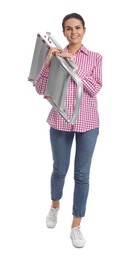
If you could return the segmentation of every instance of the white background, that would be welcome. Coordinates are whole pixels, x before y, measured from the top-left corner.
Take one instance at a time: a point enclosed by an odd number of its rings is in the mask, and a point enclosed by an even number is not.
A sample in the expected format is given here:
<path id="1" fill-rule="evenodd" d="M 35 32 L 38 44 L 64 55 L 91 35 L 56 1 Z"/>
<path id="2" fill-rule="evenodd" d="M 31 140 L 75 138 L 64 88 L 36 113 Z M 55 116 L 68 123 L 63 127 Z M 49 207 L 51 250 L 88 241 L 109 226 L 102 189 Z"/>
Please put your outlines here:
<path id="1" fill-rule="evenodd" d="M 131 102 L 131 69 L 132 52 L 131 27 L 132 23 L 130 1 L 115 0 L 107 1 L 102 0 L 62 1 L 18 1 L 14 0 L 10 1 L 5 0 L 0 9 L 0 24 L 1 28 L 0 55 L 0 159 L 0 259 L 28 260 L 55 259 L 76 259 L 103 260 L 132 259 L 132 213 L 131 209 L 132 201 L 132 182 L 131 149 L 132 145 Z M 98 96 L 100 119 L 101 127 L 91 169 L 90 190 L 86 216 L 82 222 L 82 230 L 87 241 L 86 246 L 82 249 L 75 249 L 72 245 L 69 237 L 72 214 L 73 174 L 74 144 L 72 149 L 71 162 L 66 181 L 56 229 L 52 230 L 47 229 L 45 225 L 45 218 L 50 206 L 50 176 L 52 169 L 52 159 L 49 138 L 49 125 L 45 122 L 51 107 L 49 103 L 37 94 L 31 83 L 27 81 L 37 33 L 50 31 L 61 45 L 65 46 L 66 42 L 62 33 L 61 23 L 64 16 L 72 12 L 79 12 L 85 20 L 87 31 L 83 43 L 89 49 L 101 53 L 103 57 L 103 87 Z"/>

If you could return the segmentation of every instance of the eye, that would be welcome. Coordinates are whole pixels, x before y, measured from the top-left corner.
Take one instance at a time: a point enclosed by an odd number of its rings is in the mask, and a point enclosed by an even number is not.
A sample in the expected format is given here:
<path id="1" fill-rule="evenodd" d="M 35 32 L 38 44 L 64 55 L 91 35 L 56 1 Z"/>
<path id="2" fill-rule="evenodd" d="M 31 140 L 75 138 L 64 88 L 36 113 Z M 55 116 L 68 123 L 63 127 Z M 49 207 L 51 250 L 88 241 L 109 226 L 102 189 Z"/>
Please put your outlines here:
<path id="1" fill-rule="evenodd" d="M 66 30 L 69 31 L 72 29 L 69 27 L 67 27 Z"/>
<path id="2" fill-rule="evenodd" d="M 77 30 L 81 28 L 82 27 L 78 26 L 76 28 Z"/>

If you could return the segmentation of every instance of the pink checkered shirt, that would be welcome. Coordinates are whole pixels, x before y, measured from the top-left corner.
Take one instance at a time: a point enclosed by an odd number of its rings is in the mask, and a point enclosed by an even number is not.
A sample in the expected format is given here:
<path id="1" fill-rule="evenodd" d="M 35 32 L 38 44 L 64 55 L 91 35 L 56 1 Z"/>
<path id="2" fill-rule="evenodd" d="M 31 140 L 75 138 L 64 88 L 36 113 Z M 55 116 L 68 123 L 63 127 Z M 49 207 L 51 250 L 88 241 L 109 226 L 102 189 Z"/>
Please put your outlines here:
<path id="1" fill-rule="evenodd" d="M 57 111 L 52 107 L 47 119 L 50 126 L 58 130 L 66 131 L 85 132 L 92 129 L 99 127 L 99 117 L 97 99 L 96 95 L 100 90 L 102 86 L 102 57 L 100 54 L 88 50 L 82 45 L 79 51 L 74 54 L 75 62 L 78 67 L 77 74 L 81 79 L 83 83 L 83 94 L 79 112 L 77 119 L 74 125 L 67 123 Z M 43 67 L 35 81 L 34 85 L 38 94 L 44 95 L 45 90 L 48 82 L 49 68 Z M 66 107 L 68 108 L 70 117 L 72 115 L 74 107 L 74 102 L 76 98 L 76 84 L 73 79 L 71 79 L 69 85 L 66 100 Z M 64 49 L 67 50 L 67 48 Z"/>

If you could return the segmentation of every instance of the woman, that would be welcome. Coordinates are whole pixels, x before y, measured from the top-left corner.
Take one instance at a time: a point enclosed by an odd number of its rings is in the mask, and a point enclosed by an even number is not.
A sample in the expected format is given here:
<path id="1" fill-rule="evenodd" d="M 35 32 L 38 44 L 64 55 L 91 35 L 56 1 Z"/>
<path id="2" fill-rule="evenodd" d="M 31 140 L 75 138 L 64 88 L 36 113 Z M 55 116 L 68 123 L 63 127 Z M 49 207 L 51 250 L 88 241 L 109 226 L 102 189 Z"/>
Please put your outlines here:
<path id="1" fill-rule="evenodd" d="M 74 165 L 74 183 L 75 181 L 73 200 L 73 210 L 72 212 L 73 216 L 70 234 L 73 246 L 78 247 L 84 247 L 85 241 L 80 228 L 82 218 L 85 216 L 89 187 L 89 179 L 91 162 L 97 139 L 99 132 L 99 119 L 96 96 L 102 86 L 102 56 L 99 54 L 88 50 L 82 43 L 83 38 L 86 31 L 84 19 L 78 13 L 72 13 L 64 16 L 62 23 L 63 33 L 69 43 L 64 50 L 59 48 L 51 48 L 42 69 L 37 78 L 35 84 L 36 91 L 40 94 L 44 94 L 47 85 L 51 59 L 55 52 L 61 57 L 69 57 L 75 62 L 78 68 L 77 74 L 81 79 L 83 83 L 83 95 L 78 117 L 74 125 L 68 124 L 53 107 L 51 110 L 47 120 L 50 126 L 50 138 L 53 157 L 53 171 L 51 177 L 51 196 L 52 204 L 46 219 L 47 227 L 52 228 L 56 226 L 57 220 L 57 216 L 60 206 L 60 199 L 62 198 L 65 179 L 69 166 L 71 149 L 74 137 L 76 141 L 76 149 Z M 71 78 L 66 99 L 66 105 L 72 115 L 76 93 L 76 84 Z"/>

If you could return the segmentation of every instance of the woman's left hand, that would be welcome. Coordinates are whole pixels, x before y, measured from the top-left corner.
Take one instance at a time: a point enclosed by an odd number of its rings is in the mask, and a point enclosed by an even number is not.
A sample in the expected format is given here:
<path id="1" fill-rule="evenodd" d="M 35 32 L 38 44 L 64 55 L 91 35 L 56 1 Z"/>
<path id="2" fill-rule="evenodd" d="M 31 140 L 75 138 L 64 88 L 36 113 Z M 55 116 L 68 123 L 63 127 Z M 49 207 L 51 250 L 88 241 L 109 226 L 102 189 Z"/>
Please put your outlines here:
<path id="1" fill-rule="evenodd" d="M 72 53 L 67 52 L 63 50 L 62 50 L 58 52 L 56 52 L 57 57 L 58 56 L 64 58 L 69 58 L 73 61 L 75 62 L 75 59 Z"/>

